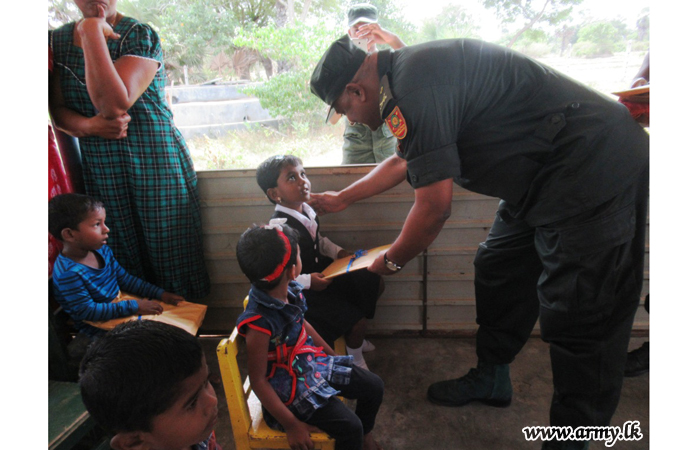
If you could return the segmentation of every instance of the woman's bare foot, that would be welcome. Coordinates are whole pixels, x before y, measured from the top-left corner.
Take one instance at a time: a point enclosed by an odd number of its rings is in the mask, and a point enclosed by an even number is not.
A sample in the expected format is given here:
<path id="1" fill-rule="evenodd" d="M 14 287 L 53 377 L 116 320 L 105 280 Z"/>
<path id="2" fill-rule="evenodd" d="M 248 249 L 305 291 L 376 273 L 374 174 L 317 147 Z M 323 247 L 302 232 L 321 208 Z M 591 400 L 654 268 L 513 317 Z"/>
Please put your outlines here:
<path id="1" fill-rule="evenodd" d="M 371 433 L 369 433 L 364 436 L 363 445 L 363 450 L 383 450 L 381 446 L 375 441 Z"/>

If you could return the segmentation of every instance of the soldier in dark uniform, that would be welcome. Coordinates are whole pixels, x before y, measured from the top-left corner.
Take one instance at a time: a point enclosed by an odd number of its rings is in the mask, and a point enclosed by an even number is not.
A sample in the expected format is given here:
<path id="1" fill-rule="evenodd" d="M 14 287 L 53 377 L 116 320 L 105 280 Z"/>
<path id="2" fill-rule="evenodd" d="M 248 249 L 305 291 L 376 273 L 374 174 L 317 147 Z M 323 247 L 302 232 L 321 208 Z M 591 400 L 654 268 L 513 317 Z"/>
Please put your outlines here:
<path id="1" fill-rule="evenodd" d="M 458 406 L 474 401 L 506 407 L 513 396 L 508 366 L 525 344 L 539 316 L 542 338 L 550 344 L 554 391 L 549 418 L 552 426 L 607 426 L 619 401 L 627 348 L 633 320 L 641 295 L 648 195 L 648 137 L 622 105 L 548 67 L 511 50 L 480 41 L 467 39 L 438 41 L 367 55 L 344 37 L 333 43 L 319 62 L 311 78 L 311 91 L 350 121 L 368 124 L 374 130 L 386 122 L 399 141 L 399 152 L 344 190 L 313 195 L 312 205 L 318 212 L 334 212 L 391 188 L 407 179 L 415 190 L 415 202 L 395 243 L 369 267 L 378 274 L 391 275 L 433 242 L 450 214 L 453 183 L 469 190 L 502 199 L 490 234 L 480 246 L 474 263 L 477 310 L 477 366 L 462 378 L 433 383 L 427 397 L 436 404 Z M 545 441 L 542 448 L 587 448 L 587 441 Z"/>

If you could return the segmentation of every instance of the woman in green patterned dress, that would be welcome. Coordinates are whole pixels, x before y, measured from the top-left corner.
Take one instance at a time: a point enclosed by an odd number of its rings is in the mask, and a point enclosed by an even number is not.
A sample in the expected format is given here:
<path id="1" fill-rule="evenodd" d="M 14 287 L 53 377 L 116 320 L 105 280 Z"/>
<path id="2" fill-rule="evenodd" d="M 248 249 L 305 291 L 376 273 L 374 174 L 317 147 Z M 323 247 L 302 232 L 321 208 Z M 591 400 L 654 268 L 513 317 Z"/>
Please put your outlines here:
<path id="1" fill-rule="evenodd" d="M 57 127 L 80 140 L 86 193 L 105 202 L 110 230 L 110 245 L 120 263 L 132 274 L 189 299 L 203 298 L 209 291 L 209 280 L 203 258 L 202 233 L 196 175 L 185 141 L 174 125 L 172 114 L 163 95 L 166 79 L 159 37 L 150 26 L 124 16 L 116 11 L 117 0 L 74 0 L 85 18 L 49 32 L 49 41 L 54 57 L 54 70 L 50 80 L 49 109 Z"/>

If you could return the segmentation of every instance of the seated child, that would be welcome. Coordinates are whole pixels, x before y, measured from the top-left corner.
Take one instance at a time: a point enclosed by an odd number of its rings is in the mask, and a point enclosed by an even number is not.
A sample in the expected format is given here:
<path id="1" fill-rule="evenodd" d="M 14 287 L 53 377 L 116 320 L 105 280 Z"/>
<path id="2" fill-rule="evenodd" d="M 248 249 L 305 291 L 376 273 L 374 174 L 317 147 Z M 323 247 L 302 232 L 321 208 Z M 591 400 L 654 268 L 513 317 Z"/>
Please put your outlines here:
<path id="1" fill-rule="evenodd" d="M 368 369 L 362 352 L 374 350 L 374 346 L 364 339 L 367 327 L 367 320 L 374 317 L 377 301 L 384 288 L 382 277 L 365 269 L 352 272 L 332 280 L 325 280 L 321 272 L 335 260 L 352 254 L 320 235 L 320 224 L 315 212 L 306 202 L 310 199 L 311 186 L 300 159 L 292 155 L 268 157 L 257 169 L 256 176 L 258 184 L 275 206 L 274 218 L 287 218 L 287 224 L 299 233 L 301 253 L 304 271 L 297 281 L 304 287 L 308 310 L 306 318 L 326 341 L 332 343 L 340 336 L 345 336 L 348 353 L 354 357 L 355 365 Z"/>
<path id="2" fill-rule="evenodd" d="M 91 326 L 83 321 L 104 321 L 136 314 L 147 315 L 162 313 L 162 307 L 159 303 L 145 298 L 159 299 L 166 303 L 176 305 L 185 298 L 168 292 L 127 273 L 116 260 L 110 248 L 106 245 L 109 229 L 105 224 L 106 214 L 103 204 L 97 200 L 85 195 L 71 193 L 56 196 L 49 201 L 49 232 L 63 244 L 63 249 L 55 261 L 52 279 L 53 290 L 56 300 L 72 319 L 78 332 L 90 338 L 104 334 L 104 330 Z M 143 297 L 146 299 L 130 300 L 112 303 L 121 293 L 127 293 Z"/>
<path id="3" fill-rule="evenodd" d="M 383 382 L 377 375 L 352 364 L 352 356 L 336 356 L 333 350 L 304 318 L 306 307 L 301 285 L 295 281 L 303 267 L 299 249 L 298 233 L 288 226 L 274 223 L 268 226 L 250 228 L 241 236 L 236 249 L 237 258 L 243 272 L 252 284 L 246 309 L 237 320 L 237 328 L 246 341 L 248 372 L 252 388 L 263 406 L 263 416 L 270 427 L 285 431 L 291 448 L 313 448 L 309 434 L 312 426 L 323 430 L 336 440 L 335 449 L 374 450 L 378 447 L 371 434 L 383 396 Z M 337 393 L 349 399 L 358 399 L 355 413 L 336 397 Z"/>
<path id="4" fill-rule="evenodd" d="M 218 401 L 212 385 L 208 381 L 209 371 L 202 348 L 196 337 L 175 326 L 153 321 L 131 321 L 119 325 L 92 343 L 81 363 L 79 382 L 83 401 L 89 413 L 101 427 L 112 433 L 111 448 L 118 450 L 221 450 L 215 439 L 213 432 L 218 413 Z"/>

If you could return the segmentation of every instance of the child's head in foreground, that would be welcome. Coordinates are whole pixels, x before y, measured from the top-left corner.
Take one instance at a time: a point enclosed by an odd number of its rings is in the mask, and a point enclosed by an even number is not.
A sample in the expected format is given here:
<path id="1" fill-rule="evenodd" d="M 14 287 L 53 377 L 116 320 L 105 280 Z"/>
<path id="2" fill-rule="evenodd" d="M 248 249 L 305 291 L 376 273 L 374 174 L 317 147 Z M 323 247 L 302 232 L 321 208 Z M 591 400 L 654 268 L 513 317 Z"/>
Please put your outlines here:
<path id="1" fill-rule="evenodd" d="M 307 202 L 310 198 L 310 182 L 306 176 L 302 161 L 298 157 L 291 155 L 277 155 L 269 158 L 259 165 L 256 172 L 256 177 L 258 184 L 268 198 L 270 202 L 294 209 L 298 209 L 302 203 Z"/>
<path id="2" fill-rule="evenodd" d="M 209 373 L 202 348 L 196 337 L 177 327 L 154 321 L 131 321 L 117 327 L 91 345 L 81 363 L 79 381 L 83 400 L 88 412 L 103 428 L 114 434 L 111 442 L 112 448 L 119 450 L 181 450 L 206 440 L 213 431 L 218 411 L 216 394 L 208 380 Z"/>
<path id="3" fill-rule="evenodd" d="M 76 240 L 87 240 L 87 244 L 99 247 L 106 241 L 109 230 L 105 224 L 106 212 L 102 202 L 89 196 L 72 193 L 54 196 L 49 202 L 49 231 L 53 237 L 63 242 L 72 242 Z"/>
<path id="4" fill-rule="evenodd" d="M 242 271 L 254 286 L 264 291 L 268 291 L 279 285 L 285 273 L 292 265 L 296 265 L 296 271 L 301 272 L 301 261 L 298 249 L 298 233 L 289 226 L 283 224 L 264 227 L 254 226 L 244 232 L 238 242 L 236 250 L 237 259 Z M 295 279 L 298 273 L 290 278 Z"/>

